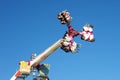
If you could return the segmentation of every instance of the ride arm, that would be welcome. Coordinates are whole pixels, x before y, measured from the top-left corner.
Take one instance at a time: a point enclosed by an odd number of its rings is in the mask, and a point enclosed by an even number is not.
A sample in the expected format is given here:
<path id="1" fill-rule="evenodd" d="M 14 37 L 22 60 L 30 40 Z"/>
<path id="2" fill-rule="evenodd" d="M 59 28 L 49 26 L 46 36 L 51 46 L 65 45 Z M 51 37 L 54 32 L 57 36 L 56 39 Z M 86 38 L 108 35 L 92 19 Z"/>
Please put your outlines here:
<path id="1" fill-rule="evenodd" d="M 36 57 L 33 61 L 30 61 L 30 65 L 31 67 L 36 66 L 44 60 L 51 54 L 61 46 L 61 41 L 62 43 L 63 39 L 61 39 L 56 42 L 51 46 L 43 52 Z M 16 80 L 18 78 L 20 78 L 18 77 L 22 74 L 19 69 L 12 77 L 10 80 Z"/>
<path id="2" fill-rule="evenodd" d="M 35 66 L 42 62 L 44 60 L 51 54 L 61 46 L 62 39 L 59 40 L 47 49 L 36 57 L 33 61 L 30 62 L 30 66 Z"/>

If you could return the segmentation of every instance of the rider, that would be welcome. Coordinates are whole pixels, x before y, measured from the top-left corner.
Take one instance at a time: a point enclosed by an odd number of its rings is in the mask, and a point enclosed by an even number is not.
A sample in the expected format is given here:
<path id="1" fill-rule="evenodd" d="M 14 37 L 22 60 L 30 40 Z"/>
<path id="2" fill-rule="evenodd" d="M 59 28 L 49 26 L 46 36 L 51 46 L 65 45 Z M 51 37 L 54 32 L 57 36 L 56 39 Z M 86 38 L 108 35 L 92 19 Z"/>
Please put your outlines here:
<path id="1" fill-rule="evenodd" d="M 66 10 L 64 11 L 62 11 L 59 15 L 58 13 L 58 18 L 61 22 L 61 24 L 66 24 L 68 28 L 68 32 L 66 32 L 63 38 L 64 40 L 62 44 L 63 44 L 61 48 L 66 52 L 71 52 L 69 51 L 73 52 L 76 52 L 77 43 L 72 39 L 79 34 L 77 31 L 72 28 L 72 26 L 70 26 L 70 23 L 72 19 L 73 18 L 69 15 L 71 14 Z"/>
<path id="2" fill-rule="evenodd" d="M 83 29 L 81 33 L 82 35 L 81 34 L 81 39 L 87 41 L 92 42 L 96 41 L 95 40 L 93 33 L 93 26 L 89 24 L 85 24 L 87 25 L 83 26 Z"/>
<path id="3" fill-rule="evenodd" d="M 74 53 L 75 52 L 76 52 L 79 46 L 73 39 L 74 37 L 80 34 L 80 33 L 73 29 L 72 26 L 68 25 L 68 32 L 66 32 L 63 38 L 64 40 L 62 44 L 64 45 L 61 47 L 64 51 L 69 52 L 70 51 Z"/>
<path id="4" fill-rule="evenodd" d="M 61 48 L 66 52 L 71 52 L 69 51 L 73 52 L 77 52 L 76 51 L 78 47 L 78 45 L 73 39 L 73 38 L 79 35 L 80 35 L 82 40 L 88 41 L 91 42 L 95 41 L 93 33 L 93 26 L 89 24 L 88 24 L 84 26 L 82 31 L 80 32 L 77 31 L 73 29 L 71 25 L 70 24 L 71 20 L 72 22 L 72 17 L 71 17 L 69 12 L 66 10 L 64 11 L 62 11 L 59 15 L 58 13 L 58 18 L 61 22 L 61 24 L 66 24 L 68 28 L 68 30 L 65 34 L 63 38 L 64 40 L 62 44 L 62 47 Z"/>

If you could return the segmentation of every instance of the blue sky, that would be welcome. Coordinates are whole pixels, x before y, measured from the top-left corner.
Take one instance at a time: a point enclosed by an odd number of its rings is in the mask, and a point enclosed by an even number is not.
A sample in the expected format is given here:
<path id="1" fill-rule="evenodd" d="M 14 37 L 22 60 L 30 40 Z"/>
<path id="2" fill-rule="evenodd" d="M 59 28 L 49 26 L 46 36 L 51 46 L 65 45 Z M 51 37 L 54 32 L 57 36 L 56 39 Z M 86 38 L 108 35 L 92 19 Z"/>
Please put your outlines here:
<path id="1" fill-rule="evenodd" d="M 77 54 L 66 53 L 60 49 L 57 50 L 44 61 L 41 63 L 49 63 L 51 66 L 49 76 L 51 80 L 120 80 L 120 46 L 119 48 L 120 42 L 119 44 L 120 38 L 119 39 L 120 30 L 120 1 L 118 0 L 98 0 L 100 1 L 94 0 L 68 0 L 70 1 L 64 0 L 0 0 L 0 55 L 1 53 L 0 60 L 0 64 L 1 62 L 0 69 L 0 79 L 3 80 L 9 80 L 19 67 L 19 61 L 24 60 L 29 60 L 32 53 L 36 53 L 38 54 L 40 53 L 50 46 L 59 39 L 61 38 L 67 29 L 66 26 L 60 24 L 59 20 L 56 18 L 57 14 L 63 10 L 67 9 L 71 14 L 73 18 L 72 25 L 75 29 L 79 31 L 82 30 L 82 26 L 87 23 L 94 25 L 94 32 L 96 40 L 94 43 L 86 42 L 81 40 L 80 37 L 75 38 L 76 42 L 77 42 L 83 45 Z M 31 76 L 26 79 L 27 80 L 32 80 L 32 76 Z"/>

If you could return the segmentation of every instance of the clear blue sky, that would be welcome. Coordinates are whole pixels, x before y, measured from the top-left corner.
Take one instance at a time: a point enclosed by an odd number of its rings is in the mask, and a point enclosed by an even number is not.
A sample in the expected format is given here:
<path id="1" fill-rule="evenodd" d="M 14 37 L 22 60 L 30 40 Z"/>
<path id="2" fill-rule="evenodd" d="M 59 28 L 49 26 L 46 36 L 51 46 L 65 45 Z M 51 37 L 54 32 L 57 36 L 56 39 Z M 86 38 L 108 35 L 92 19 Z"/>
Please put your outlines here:
<path id="1" fill-rule="evenodd" d="M 100 1 L 94 0 L 0 0 L 0 56 L 0 80 L 9 80 L 19 67 L 19 61 L 24 60 L 29 60 L 30 57 L 32 53 L 36 53 L 39 54 L 63 36 L 63 35 L 67 29 L 66 26 L 60 24 L 60 23 L 56 17 L 59 12 L 66 9 L 70 12 L 73 18 L 72 25 L 73 27 L 79 31 L 81 30 L 83 25 L 87 23 L 93 24 L 94 26 L 94 32 L 96 40 L 96 42 L 92 43 L 86 42 L 81 40 L 80 37 L 75 38 L 76 42 L 77 42 L 83 45 L 77 54 L 70 54 L 66 53 L 60 49 L 56 51 L 46 59 L 43 63 L 48 63 L 51 65 L 51 69 L 49 75 L 50 79 L 53 80 L 120 80 L 120 41 L 120 35 L 119 37 L 120 31 L 120 1 L 118 0 L 98 0 Z M 28 80 L 32 80 L 32 76 L 25 79 Z"/>

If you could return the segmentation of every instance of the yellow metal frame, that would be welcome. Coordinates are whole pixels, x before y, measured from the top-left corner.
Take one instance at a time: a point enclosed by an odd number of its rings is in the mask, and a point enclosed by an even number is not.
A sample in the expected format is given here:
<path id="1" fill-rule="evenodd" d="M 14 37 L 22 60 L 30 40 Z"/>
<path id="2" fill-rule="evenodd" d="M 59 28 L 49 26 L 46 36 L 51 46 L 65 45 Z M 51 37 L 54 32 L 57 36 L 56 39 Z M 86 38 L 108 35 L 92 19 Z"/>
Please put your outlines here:
<path id="1" fill-rule="evenodd" d="M 31 70 L 31 66 L 27 63 L 29 62 L 23 61 L 21 61 L 20 64 L 20 69 L 19 69 L 21 73 L 22 74 L 26 74 L 26 75 L 30 74 Z"/>

